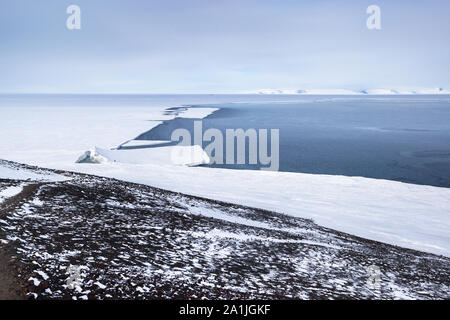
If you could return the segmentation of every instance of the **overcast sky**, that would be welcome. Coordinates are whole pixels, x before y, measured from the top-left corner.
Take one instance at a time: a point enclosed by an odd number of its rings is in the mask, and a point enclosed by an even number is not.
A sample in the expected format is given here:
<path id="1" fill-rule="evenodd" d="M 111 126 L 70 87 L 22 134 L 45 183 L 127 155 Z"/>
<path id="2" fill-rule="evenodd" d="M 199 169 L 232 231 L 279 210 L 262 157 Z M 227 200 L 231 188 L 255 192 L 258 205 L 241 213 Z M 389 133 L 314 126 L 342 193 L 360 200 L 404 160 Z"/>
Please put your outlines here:
<path id="1" fill-rule="evenodd" d="M 65 93 L 229 93 L 266 88 L 324 89 L 331 88 L 361 89 L 372 88 L 425 88 L 442 87 L 450 89 L 450 0 L 419 1 L 411 0 L 367 1 L 305 0 L 163 0 L 159 1 L 145 0 L 0 0 L 0 92 Z M 381 7 L 382 30 L 368 30 L 366 26 L 366 8 L 374 3 Z M 81 30 L 67 30 L 66 25 L 66 9 L 71 3 L 81 7 Z"/>

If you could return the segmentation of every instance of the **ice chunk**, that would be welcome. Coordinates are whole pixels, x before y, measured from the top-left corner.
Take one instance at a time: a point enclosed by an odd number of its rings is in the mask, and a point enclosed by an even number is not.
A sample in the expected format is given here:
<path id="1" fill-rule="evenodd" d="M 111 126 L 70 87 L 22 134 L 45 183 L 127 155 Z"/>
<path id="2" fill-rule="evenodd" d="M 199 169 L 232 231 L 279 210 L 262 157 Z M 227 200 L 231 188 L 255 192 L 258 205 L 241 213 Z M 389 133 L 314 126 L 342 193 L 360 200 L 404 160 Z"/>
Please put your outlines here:
<path id="1" fill-rule="evenodd" d="M 106 163 L 108 162 L 108 159 L 97 153 L 96 148 L 90 150 L 85 152 L 82 156 L 80 156 L 76 162 L 77 163 L 91 163 L 95 164 Z"/>

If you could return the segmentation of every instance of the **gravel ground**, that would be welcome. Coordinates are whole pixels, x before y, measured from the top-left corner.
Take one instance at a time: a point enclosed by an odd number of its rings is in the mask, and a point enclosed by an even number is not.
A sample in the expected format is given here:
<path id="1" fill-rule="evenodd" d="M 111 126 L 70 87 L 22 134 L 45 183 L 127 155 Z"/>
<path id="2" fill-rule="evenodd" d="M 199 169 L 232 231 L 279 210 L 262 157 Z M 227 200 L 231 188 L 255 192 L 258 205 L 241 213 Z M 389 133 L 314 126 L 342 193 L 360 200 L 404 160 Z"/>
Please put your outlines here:
<path id="1" fill-rule="evenodd" d="M 102 177 L 56 171 L 51 171 L 72 178 L 66 181 L 40 181 L 0 180 L 0 192 L 20 187 L 23 191 L 0 201 L 0 277 L 0 298 L 71 299 L 338 299 L 450 299 L 449 258 L 420 252 L 364 239 L 318 226 L 313 221 L 262 210 L 204 199 Z M 49 173 L 50 171 L 0 160 L 0 165 L 40 173 Z"/>

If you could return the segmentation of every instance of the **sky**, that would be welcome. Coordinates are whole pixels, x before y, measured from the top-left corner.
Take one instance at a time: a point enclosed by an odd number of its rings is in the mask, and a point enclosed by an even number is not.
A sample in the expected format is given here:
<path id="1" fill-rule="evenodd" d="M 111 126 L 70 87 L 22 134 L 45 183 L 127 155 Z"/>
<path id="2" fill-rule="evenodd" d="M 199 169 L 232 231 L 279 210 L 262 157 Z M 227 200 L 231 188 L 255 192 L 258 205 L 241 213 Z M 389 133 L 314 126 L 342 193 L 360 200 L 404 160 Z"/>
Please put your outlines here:
<path id="1" fill-rule="evenodd" d="M 317 0 L 160 0 L 0 0 L 0 93 L 235 93 L 267 88 L 323 89 L 426 88 L 442 87 L 450 90 L 450 0 L 335 1 Z M 381 30 L 370 30 L 366 27 L 367 7 L 374 4 L 381 8 Z M 67 15 L 66 10 L 69 5 L 78 5 L 81 10 L 81 30 L 69 30 L 66 26 Z"/>

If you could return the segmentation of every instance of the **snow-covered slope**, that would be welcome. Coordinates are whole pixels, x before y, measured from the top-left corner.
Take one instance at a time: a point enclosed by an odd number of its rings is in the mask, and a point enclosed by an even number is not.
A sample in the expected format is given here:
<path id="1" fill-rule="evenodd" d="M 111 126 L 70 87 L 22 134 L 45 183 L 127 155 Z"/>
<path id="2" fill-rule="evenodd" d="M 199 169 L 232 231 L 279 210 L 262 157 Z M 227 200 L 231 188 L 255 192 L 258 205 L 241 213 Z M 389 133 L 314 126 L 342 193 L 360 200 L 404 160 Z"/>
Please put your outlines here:
<path id="1" fill-rule="evenodd" d="M 308 220 L 247 207 L 222 203 L 101 177 L 64 173 L 70 176 L 70 180 L 62 182 L 28 184 L 21 193 L 20 182 L 0 181 L 0 189 L 18 186 L 14 193 L 16 197 L 6 206 L 0 202 L 0 249 L 9 255 L 6 259 L 14 269 L 26 295 L 33 298 L 81 299 L 250 299 L 447 299 L 450 292 L 449 259 L 363 239 L 322 227 Z M 379 281 L 373 288 L 367 284 L 373 268 L 380 268 Z"/>
<path id="2" fill-rule="evenodd" d="M 311 218 L 321 225 L 366 238 L 433 253 L 450 256 L 450 242 L 447 234 L 450 229 L 450 189 L 402 183 L 391 181 L 356 177 L 334 176 L 248 170 L 213 169 L 209 168 L 148 165 L 131 165 L 124 163 L 95 166 L 83 164 L 64 166 L 65 169 L 117 178 L 122 180 L 150 185 L 170 190 L 238 204 L 242 204 L 288 214 L 296 217 Z"/>
<path id="3" fill-rule="evenodd" d="M 24 169 L 20 170 L 14 167 L 11 167 L 6 164 L 2 164 L 0 167 L 0 179 L 22 180 L 41 181 L 64 181 L 68 178 L 51 172 L 41 171 L 38 170 L 32 171 Z"/>
<path id="4" fill-rule="evenodd" d="M 10 186 L 0 187 L 0 204 L 6 199 L 13 197 L 20 193 L 23 189 L 24 188 L 20 185 L 13 185 L 15 186 Z"/>

